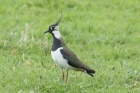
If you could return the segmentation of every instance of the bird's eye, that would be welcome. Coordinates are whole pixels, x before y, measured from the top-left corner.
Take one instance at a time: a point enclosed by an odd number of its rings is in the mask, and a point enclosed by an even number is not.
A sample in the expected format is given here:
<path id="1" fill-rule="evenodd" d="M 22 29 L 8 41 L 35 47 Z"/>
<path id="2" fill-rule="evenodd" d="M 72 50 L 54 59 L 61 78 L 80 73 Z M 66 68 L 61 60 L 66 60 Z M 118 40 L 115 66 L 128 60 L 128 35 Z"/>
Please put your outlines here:
<path id="1" fill-rule="evenodd" d="M 55 27 L 51 26 L 53 27 L 50 27 L 51 30 L 54 30 Z"/>
<path id="2" fill-rule="evenodd" d="M 55 27 L 52 27 L 53 31 Z"/>

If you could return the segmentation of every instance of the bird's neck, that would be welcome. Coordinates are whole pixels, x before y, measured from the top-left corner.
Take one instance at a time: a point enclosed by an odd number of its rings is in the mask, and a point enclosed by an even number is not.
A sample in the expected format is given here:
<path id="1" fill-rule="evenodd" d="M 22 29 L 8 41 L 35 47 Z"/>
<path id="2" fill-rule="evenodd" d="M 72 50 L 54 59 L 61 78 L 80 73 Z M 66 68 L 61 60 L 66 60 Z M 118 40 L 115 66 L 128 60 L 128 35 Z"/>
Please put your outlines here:
<path id="1" fill-rule="evenodd" d="M 61 47 L 65 46 L 65 44 L 61 35 L 59 31 L 55 32 L 53 32 L 53 42 L 52 51 L 54 51 Z"/>
<path id="2" fill-rule="evenodd" d="M 59 31 L 60 30 L 57 30 L 52 32 L 54 38 L 60 39 L 62 37 Z"/>

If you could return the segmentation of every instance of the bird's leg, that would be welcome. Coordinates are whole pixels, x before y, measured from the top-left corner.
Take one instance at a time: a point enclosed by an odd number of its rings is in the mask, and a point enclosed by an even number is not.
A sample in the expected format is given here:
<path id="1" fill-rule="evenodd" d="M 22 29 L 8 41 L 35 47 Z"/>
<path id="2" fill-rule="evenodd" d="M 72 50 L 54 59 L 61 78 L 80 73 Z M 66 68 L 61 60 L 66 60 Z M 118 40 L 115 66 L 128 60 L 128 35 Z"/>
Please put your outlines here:
<path id="1" fill-rule="evenodd" d="M 62 76 L 64 82 L 64 72 L 62 68 Z"/>
<path id="2" fill-rule="evenodd" d="M 68 71 L 67 69 L 66 80 L 66 84 L 68 80 Z"/>

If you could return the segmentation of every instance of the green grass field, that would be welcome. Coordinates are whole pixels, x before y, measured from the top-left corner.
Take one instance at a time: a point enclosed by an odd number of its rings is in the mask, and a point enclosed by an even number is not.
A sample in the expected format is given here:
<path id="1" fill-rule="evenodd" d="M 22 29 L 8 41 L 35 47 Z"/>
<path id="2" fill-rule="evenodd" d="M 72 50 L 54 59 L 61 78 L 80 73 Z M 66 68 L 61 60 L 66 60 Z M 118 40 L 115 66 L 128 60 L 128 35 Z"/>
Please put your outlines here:
<path id="1" fill-rule="evenodd" d="M 69 1 L 63 0 L 8 0 L 0 0 L 0 93 L 140 93 L 140 0 L 80 0 L 72 0 Z M 97 72 L 93 78 L 82 72 L 69 71 L 69 79 L 67 84 L 62 79 L 61 74 L 61 70 L 58 66 L 54 67 L 54 63 L 51 57 L 50 53 L 53 39 L 50 34 L 44 34 L 45 30 L 47 30 L 48 26 L 56 22 L 61 15 L 62 12 L 63 18 L 60 24 L 60 31 L 68 47 L 86 64 L 92 68 Z"/>

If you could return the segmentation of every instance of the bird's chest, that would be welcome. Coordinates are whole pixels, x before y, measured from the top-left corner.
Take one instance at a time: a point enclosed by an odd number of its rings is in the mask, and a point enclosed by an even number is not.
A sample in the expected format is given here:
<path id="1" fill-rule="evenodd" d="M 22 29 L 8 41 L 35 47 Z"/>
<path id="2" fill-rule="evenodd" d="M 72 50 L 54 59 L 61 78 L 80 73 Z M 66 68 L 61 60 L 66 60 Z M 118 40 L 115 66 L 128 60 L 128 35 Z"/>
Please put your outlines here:
<path id="1" fill-rule="evenodd" d="M 56 49 L 58 50 L 52 51 L 51 52 L 51 53 L 53 61 L 63 69 L 69 69 L 71 67 L 68 65 L 68 61 L 67 60 L 63 58 L 63 56 L 60 51 L 62 48 L 63 50 L 62 46 L 61 48 Z"/>

